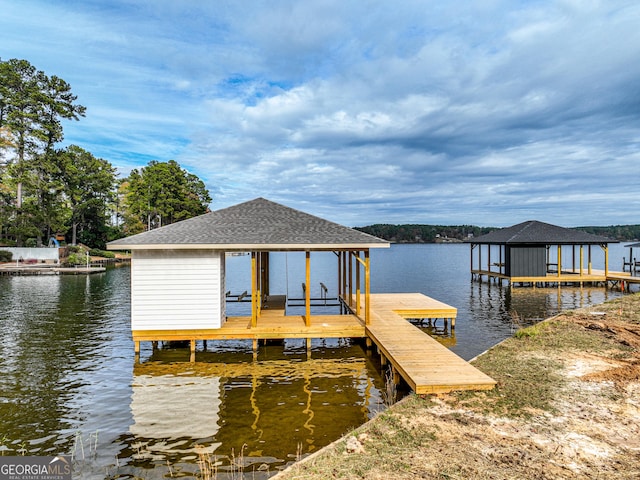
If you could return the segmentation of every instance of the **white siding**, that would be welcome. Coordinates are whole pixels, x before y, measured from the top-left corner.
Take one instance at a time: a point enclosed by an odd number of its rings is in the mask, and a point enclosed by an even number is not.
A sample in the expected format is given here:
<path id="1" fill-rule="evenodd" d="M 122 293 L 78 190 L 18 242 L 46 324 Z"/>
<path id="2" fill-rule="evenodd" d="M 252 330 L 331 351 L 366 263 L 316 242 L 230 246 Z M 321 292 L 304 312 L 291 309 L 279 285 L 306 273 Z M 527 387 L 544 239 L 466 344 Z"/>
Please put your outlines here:
<path id="1" fill-rule="evenodd" d="M 133 250 L 131 277 L 131 306 L 132 330 L 208 329 L 213 328 L 220 328 L 224 321 L 225 300 L 224 291 L 225 257 L 224 252 L 208 250 Z"/>

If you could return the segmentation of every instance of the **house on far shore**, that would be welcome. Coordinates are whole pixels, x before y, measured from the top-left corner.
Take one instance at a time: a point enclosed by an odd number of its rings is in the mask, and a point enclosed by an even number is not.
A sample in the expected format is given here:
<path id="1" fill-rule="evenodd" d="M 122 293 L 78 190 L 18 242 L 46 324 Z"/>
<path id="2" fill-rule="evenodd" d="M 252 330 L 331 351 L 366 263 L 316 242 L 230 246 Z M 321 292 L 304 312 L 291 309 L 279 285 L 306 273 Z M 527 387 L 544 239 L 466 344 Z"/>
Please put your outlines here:
<path id="1" fill-rule="evenodd" d="M 532 284 L 575 284 L 608 282 L 609 273 L 608 244 L 619 242 L 609 238 L 591 234 L 579 230 L 561 227 L 533 220 L 491 232 L 485 235 L 471 239 L 471 274 L 481 280 L 483 276 L 499 281 L 506 280 L 511 283 Z M 604 270 L 596 270 L 592 268 L 593 259 L 596 254 L 603 256 Z"/>

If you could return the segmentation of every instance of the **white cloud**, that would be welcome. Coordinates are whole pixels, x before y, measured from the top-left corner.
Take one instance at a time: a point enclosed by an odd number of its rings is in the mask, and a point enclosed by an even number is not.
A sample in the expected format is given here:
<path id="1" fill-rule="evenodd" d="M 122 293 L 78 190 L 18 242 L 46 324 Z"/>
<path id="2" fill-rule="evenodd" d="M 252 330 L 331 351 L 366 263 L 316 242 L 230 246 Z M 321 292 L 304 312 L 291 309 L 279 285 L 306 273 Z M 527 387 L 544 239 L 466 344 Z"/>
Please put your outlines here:
<path id="1" fill-rule="evenodd" d="M 295 2 L 161 2 L 146 0 L 127 2 L 14 2 L 0 0 L 0 28 L 7 32 L 1 58 L 26 58 L 39 68 L 68 80 L 87 111 L 87 118 L 65 125 L 66 138 L 117 164 L 123 172 L 152 160 L 175 159 L 205 180 L 214 193 L 214 209 L 262 195 L 343 223 L 406 222 L 470 223 L 506 225 L 533 218 L 567 225 L 625 223 L 640 223 L 640 181 L 628 172 L 638 161 L 640 93 L 637 87 L 640 79 L 640 7 L 630 1 L 547 1 L 518 4 L 501 0 L 458 3 L 415 1 L 398 3 L 321 1 Z"/>

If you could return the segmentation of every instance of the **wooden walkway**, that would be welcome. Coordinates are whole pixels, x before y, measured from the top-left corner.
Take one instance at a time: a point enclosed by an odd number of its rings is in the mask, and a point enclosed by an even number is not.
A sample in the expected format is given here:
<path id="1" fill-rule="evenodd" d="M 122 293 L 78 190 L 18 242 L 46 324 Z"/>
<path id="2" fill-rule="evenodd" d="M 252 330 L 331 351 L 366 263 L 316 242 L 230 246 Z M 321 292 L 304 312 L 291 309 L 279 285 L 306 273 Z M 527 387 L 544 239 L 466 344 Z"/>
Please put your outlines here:
<path id="1" fill-rule="evenodd" d="M 455 318 L 457 312 L 455 308 L 421 294 L 371 294 L 371 321 L 367 329 L 367 335 L 376 345 L 384 363 L 388 360 L 396 373 L 400 375 L 417 394 L 426 394 L 443 393 L 459 390 L 481 390 L 494 388 L 496 382 L 421 330 L 404 319 L 407 318 Z"/>
<path id="2" fill-rule="evenodd" d="M 510 277 L 504 274 L 498 272 L 486 270 L 477 270 L 475 269 L 471 271 L 472 275 L 480 279 L 484 276 L 488 278 L 500 281 L 508 281 L 511 285 L 520 284 L 530 284 L 534 286 L 541 284 L 545 285 L 562 284 L 578 284 L 576 285 L 599 283 L 616 285 L 622 282 L 626 284 L 640 284 L 640 276 L 633 275 L 629 272 L 610 271 L 606 272 L 603 270 L 592 269 L 590 274 L 584 269 L 581 276 L 580 271 L 562 270 L 559 275 L 556 273 L 549 273 L 545 276 L 534 276 Z"/>
<path id="3" fill-rule="evenodd" d="M 274 298 L 269 308 L 263 309 L 256 327 L 251 327 L 251 317 L 229 317 L 220 329 L 182 330 L 133 330 L 136 352 L 140 351 L 140 341 L 190 341 L 193 361 L 196 340 L 217 340 L 250 339 L 254 341 L 254 351 L 258 340 L 297 338 L 306 338 L 309 342 L 311 338 L 367 338 L 376 345 L 383 364 L 390 363 L 396 379 L 399 374 L 417 394 L 443 393 L 458 390 L 477 390 L 493 388 L 496 382 L 459 357 L 426 333 L 408 322 L 406 318 L 443 318 L 451 322 L 453 328 L 457 312 L 455 308 L 421 294 L 371 294 L 371 322 L 367 327 L 363 319 L 354 314 L 342 315 L 312 315 L 310 325 L 306 325 L 303 316 L 286 315 L 281 300 Z"/>

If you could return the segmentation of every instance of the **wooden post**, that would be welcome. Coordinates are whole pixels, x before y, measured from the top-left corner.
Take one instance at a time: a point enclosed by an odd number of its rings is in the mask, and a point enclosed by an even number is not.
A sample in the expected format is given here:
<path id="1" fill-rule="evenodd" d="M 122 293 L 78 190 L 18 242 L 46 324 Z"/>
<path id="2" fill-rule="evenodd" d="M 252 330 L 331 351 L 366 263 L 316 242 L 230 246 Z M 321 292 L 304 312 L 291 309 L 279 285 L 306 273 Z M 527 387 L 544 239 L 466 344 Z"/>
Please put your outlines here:
<path id="1" fill-rule="evenodd" d="M 353 266 L 353 252 L 349 250 L 348 255 L 348 269 L 349 287 L 348 291 L 349 297 L 349 306 L 351 307 L 353 304 L 353 274 L 352 270 Z"/>
<path id="2" fill-rule="evenodd" d="M 256 255 L 256 283 L 257 287 L 256 292 L 257 304 L 257 318 L 259 318 L 261 314 L 262 306 L 262 252 L 258 252 Z"/>
<path id="3" fill-rule="evenodd" d="M 191 339 L 190 342 L 190 350 L 193 354 L 196 350 L 196 341 L 195 339 Z"/>
<path id="4" fill-rule="evenodd" d="M 580 276 L 583 276 L 583 262 L 584 258 L 583 245 L 580 245 L 579 257 L 580 265 L 579 272 Z"/>
<path id="5" fill-rule="evenodd" d="M 401 378 L 399 373 L 395 367 L 392 367 L 393 384 L 398 385 L 400 382 L 400 378 Z"/>
<path id="6" fill-rule="evenodd" d="M 608 246 L 607 244 L 603 244 L 602 247 L 604 251 L 605 257 L 605 276 L 608 275 Z"/>
<path id="7" fill-rule="evenodd" d="M 347 257 L 346 252 L 342 252 L 342 277 L 343 293 L 343 297 L 346 303 L 349 305 L 351 304 L 351 299 L 346 298 L 347 296 L 347 274 L 346 261 Z"/>
<path id="8" fill-rule="evenodd" d="M 251 252 L 251 279 L 252 285 L 251 308 L 252 313 L 251 316 L 251 326 L 256 328 L 257 324 L 257 290 L 256 279 L 257 273 L 256 256 L 256 252 Z"/>
<path id="9" fill-rule="evenodd" d="M 139 354 L 140 352 L 140 341 L 134 341 L 134 352 L 135 354 Z"/>
<path id="10" fill-rule="evenodd" d="M 561 245 L 558 245 L 557 248 L 557 276 L 560 277 L 561 275 L 562 256 L 562 252 Z"/>
<path id="11" fill-rule="evenodd" d="M 310 279 L 310 251 L 305 252 L 306 281 L 307 288 L 305 290 L 305 323 L 307 327 L 311 325 L 310 298 L 310 290 L 311 292 L 310 284 L 311 286 Z"/>
<path id="12" fill-rule="evenodd" d="M 360 297 L 361 293 L 360 276 L 360 272 L 361 266 L 359 261 L 360 259 L 360 253 L 358 250 L 356 261 L 356 315 L 360 316 L 361 304 L 361 299 Z"/>
<path id="13" fill-rule="evenodd" d="M 592 264 L 591 249 L 591 245 L 588 245 L 588 274 L 591 275 L 592 271 Z"/>
<path id="14" fill-rule="evenodd" d="M 470 271 L 472 275 L 472 280 L 473 278 L 473 255 L 475 246 L 472 242 L 470 245 Z"/>
<path id="15" fill-rule="evenodd" d="M 365 325 L 370 325 L 370 253 L 368 249 L 364 251 L 365 259 Z"/>
<path id="16" fill-rule="evenodd" d="M 263 285 L 262 290 L 263 294 L 267 296 L 270 295 L 270 256 L 269 252 L 263 252 L 262 273 L 263 280 L 262 285 Z"/>
<path id="17" fill-rule="evenodd" d="M 338 265 L 338 276 L 337 291 L 337 295 L 339 299 L 342 298 L 342 262 L 341 258 L 342 256 L 342 252 L 338 251 L 340 252 L 337 252 Z M 342 312 L 342 303 L 341 305 L 341 314 Z"/>

